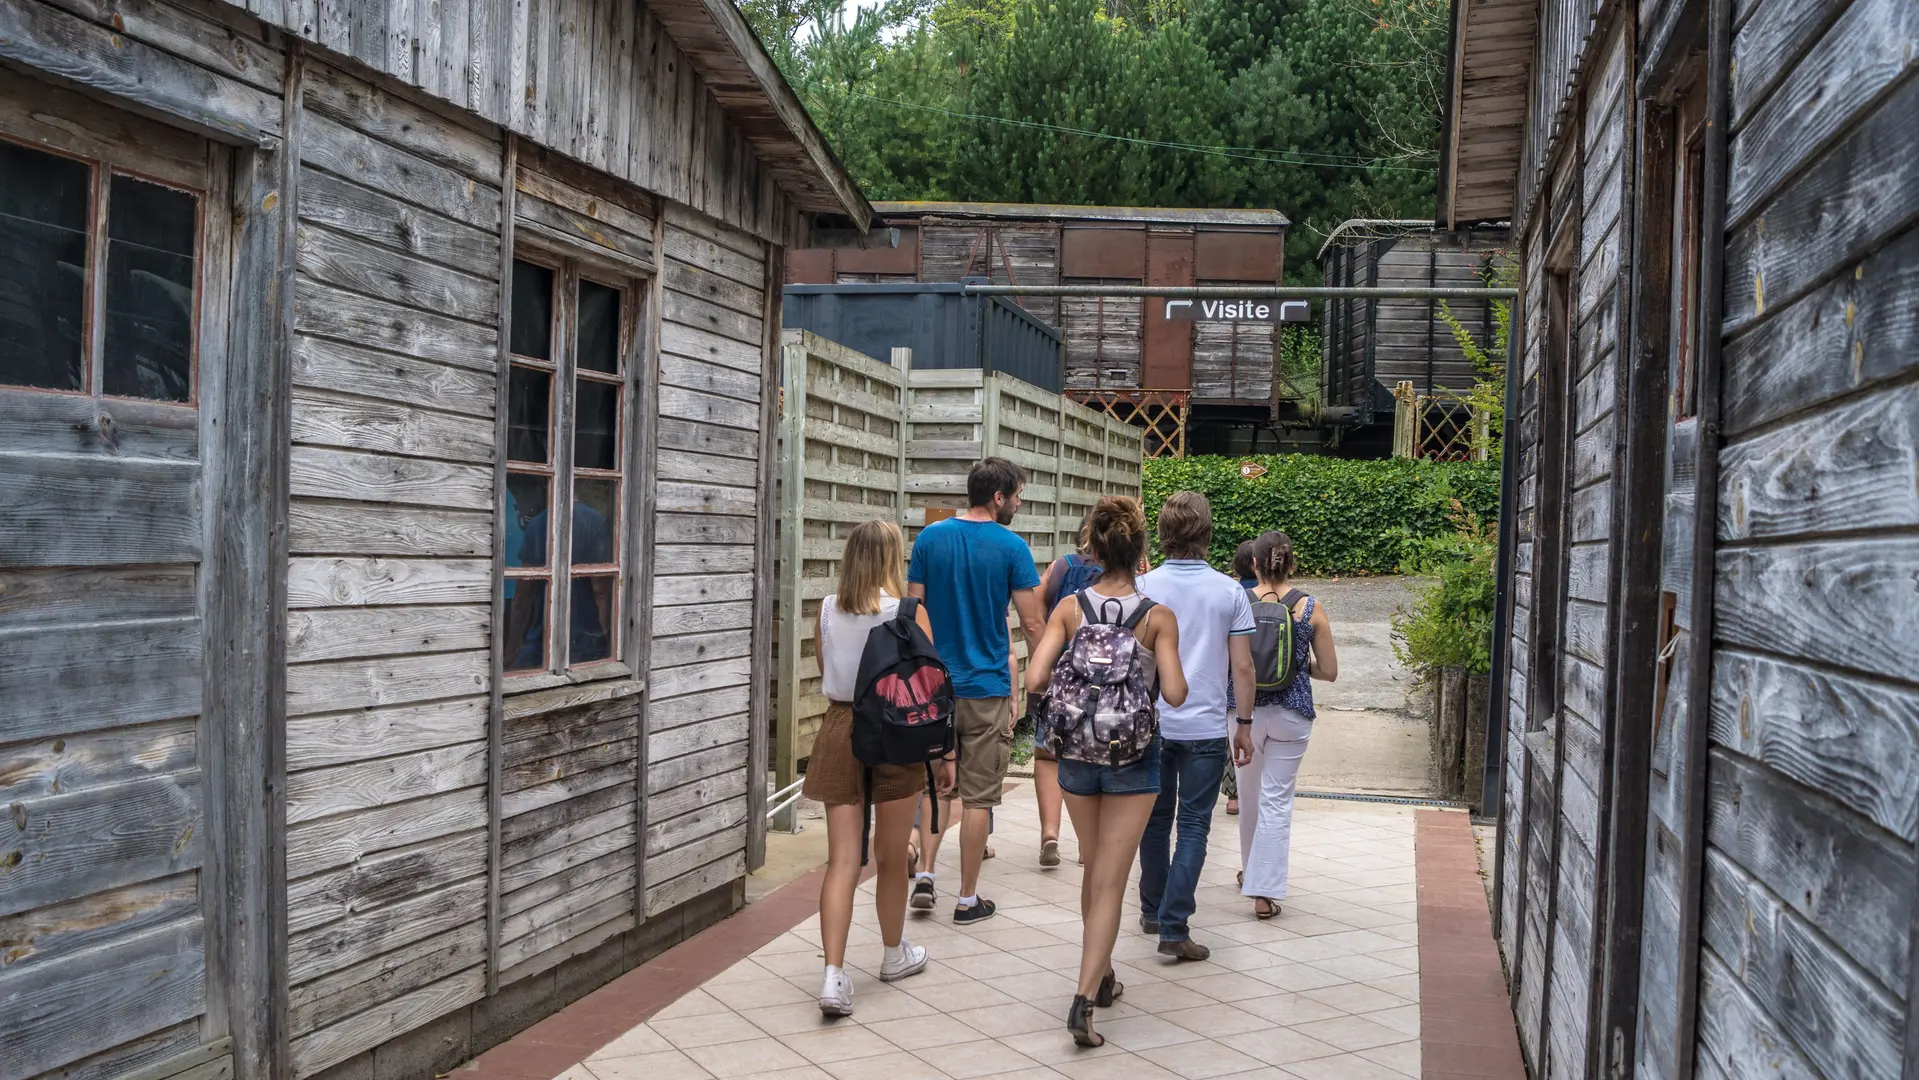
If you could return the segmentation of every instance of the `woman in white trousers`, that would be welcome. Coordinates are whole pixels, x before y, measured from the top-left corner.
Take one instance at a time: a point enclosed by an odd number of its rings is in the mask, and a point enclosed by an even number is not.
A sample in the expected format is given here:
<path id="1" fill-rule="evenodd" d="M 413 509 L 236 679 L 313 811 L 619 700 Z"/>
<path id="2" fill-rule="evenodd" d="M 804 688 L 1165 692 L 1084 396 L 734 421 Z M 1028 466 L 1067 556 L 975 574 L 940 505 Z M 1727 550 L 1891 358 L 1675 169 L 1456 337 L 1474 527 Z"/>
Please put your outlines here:
<path id="1" fill-rule="evenodd" d="M 1268 532 L 1256 541 L 1254 556 L 1258 585 L 1253 591 L 1253 602 L 1278 604 L 1291 614 L 1295 672 L 1285 686 L 1257 691 L 1252 722 L 1234 727 L 1234 759 L 1241 798 L 1240 829 L 1243 895 L 1253 899 L 1255 916 L 1264 919 L 1276 916 L 1287 893 L 1291 822 L 1298 771 L 1308 744 L 1315 714 L 1310 679 L 1332 682 L 1337 678 L 1337 662 L 1330 622 L 1321 603 L 1288 584 L 1296 566 L 1292 542 L 1284 533 Z"/>

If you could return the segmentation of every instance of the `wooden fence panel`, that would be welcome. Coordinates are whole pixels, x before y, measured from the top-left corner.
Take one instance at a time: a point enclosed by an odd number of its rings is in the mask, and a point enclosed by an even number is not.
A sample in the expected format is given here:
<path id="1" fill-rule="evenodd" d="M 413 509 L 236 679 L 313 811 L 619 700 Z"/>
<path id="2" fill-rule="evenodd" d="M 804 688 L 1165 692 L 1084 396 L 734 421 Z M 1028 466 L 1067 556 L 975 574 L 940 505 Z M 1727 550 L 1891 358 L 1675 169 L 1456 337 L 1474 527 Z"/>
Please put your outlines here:
<path id="1" fill-rule="evenodd" d="M 1039 569 L 1074 548 L 1080 519 L 1103 494 L 1141 495 L 1142 432 L 1107 415 L 1010 377 L 969 369 L 910 370 L 910 351 L 898 350 L 887 364 L 806 332 L 789 330 L 785 335 L 779 473 L 778 647 L 775 746 L 776 787 L 784 788 L 796 778 L 826 709 L 813 642 L 819 603 L 835 585 L 844 538 L 861 521 L 885 517 L 900 523 L 910 543 L 923 526 L 966 510 L 965 476 L 972 465 L 987 456 L 1006 456 L 1028 471 L 1022 510 L 1011 527 L 1030 544 Z M 1015 652 L 1025 656 L 1015 621 Z"/>

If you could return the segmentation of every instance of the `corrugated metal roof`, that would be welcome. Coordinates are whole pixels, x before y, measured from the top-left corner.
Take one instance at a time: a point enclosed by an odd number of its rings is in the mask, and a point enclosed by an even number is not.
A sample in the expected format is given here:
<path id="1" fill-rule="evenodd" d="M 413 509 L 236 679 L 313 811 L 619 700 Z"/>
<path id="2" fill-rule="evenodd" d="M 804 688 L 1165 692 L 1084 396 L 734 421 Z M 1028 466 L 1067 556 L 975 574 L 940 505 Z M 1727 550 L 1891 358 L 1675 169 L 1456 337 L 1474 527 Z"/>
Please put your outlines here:
<path id="1" fill-rule="evenodd" d="M 1124 207 L 1010 203 L 909 201 L 905 202 L 874 202 L 874 212 L 882 218 L 931 217 L 1002 218 L 1024 220 L 1089 221 L 1247 226 L 1273 228 L 1289 226 L 1289 221 L 1280 211 L 1269 209 Z"/>

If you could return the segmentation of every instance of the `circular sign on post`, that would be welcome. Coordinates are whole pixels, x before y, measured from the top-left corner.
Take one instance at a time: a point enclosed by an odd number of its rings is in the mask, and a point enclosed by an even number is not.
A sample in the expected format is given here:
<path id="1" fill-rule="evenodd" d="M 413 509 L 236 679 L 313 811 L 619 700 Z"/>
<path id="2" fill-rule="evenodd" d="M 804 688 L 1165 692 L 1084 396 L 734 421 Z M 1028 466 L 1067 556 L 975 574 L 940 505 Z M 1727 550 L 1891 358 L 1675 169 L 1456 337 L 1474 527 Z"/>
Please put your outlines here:
<path id="1" fill-rule="evenodd" d="M 1265 475 L 1268 470 L 1261 464 L 1251 461 L 1246 461 L 1241 463 L 1239 471 L 1242 479 L 1256 479 Z"/>

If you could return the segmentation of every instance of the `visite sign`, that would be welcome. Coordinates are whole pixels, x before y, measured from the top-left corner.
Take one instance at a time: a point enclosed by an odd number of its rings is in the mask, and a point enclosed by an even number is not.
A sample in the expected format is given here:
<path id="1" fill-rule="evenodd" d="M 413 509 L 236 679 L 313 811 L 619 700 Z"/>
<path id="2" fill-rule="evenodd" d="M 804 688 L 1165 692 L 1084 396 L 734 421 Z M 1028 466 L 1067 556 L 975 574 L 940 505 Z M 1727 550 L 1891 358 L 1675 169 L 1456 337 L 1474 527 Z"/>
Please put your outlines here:
<path id="1" fill-rule="evenodd" d="M 1169 321 L 1281 322 L 1302 323 L 1312 321 L 1308 301 L 1298 300 L 1275 301 L 1253 300 L 1179 300 L 1164 301 L 1164 318 Z"/>

